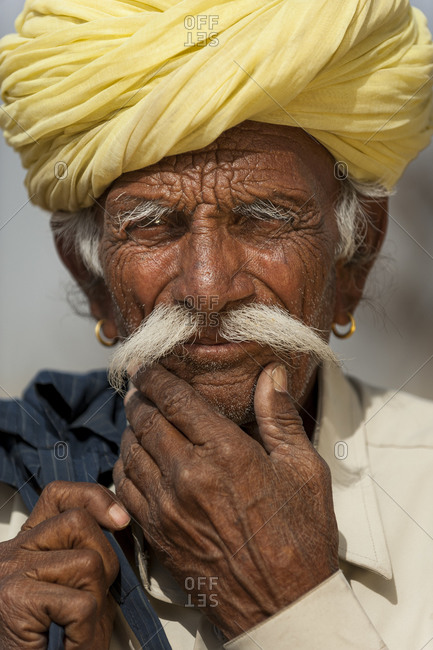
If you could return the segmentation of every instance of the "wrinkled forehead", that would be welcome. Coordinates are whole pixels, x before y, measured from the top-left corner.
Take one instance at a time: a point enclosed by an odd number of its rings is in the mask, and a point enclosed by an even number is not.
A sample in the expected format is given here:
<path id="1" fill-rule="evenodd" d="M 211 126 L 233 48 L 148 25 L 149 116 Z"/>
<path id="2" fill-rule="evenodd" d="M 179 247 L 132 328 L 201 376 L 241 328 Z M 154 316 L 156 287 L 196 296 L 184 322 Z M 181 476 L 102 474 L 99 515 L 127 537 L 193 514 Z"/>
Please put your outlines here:
<path id="1" fill-rule="evenodd" d="M 289 193 L 298 197 L 300 201 L 313 199 L 323 206 L 334 200 L 339 188 L 339 183 L 334 174 L 334 159 L 324 147 L 302 129 L 247 121 L 221 134 L 218 139 L 203 149 L 168 157 L 149 167 L 124 174 L 113 183 L 107 192 L 110 202 L 127 197 L 152 199 L 191 208 L 198 203 L 218 203 L 219 207 L 231 208 L 240 201 L 249 202 L 255 199 L 282 199 Z"/>

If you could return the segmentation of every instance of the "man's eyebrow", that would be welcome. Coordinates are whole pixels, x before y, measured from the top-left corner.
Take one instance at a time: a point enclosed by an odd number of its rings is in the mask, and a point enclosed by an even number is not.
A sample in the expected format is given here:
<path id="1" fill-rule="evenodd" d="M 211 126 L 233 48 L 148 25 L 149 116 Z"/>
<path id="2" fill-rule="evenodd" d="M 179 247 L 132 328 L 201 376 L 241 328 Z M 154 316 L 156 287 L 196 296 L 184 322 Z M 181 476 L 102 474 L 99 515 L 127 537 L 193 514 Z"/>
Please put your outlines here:
<path id="1" fill-rule="evenodd" d="M 302 211 L 299 206 L 295 206 L 292 208 L 286 208 L 275 204 L 269 199 L 257 199 L 251 203 L 239 202 L 232 211 L 240 215 L 266 221 L 278 219 L 276 220 L 293 221 L 297 214 Z"/>
<path id="2" fill-rule="evenodd" d="M 127 202 L 133 205 L 131 208 L 122 208 L 117 210 L 115 209 L 111 211 L 119 227 L 122 227 L 125 223 L 138 222 L 145 219 L 149 222 L 157 220 L 176 211 L 175 209 L 168 206 L 163 205 L 156 200 L 150 199 L 140 199 L 136 197 L 128 196 Z M 113 200 L 114 205 L 121 198 L 125 199 L 126 193 L 122 193 Z"/>
<path id="3" fill-rule="evenodd" d="M 162 204 L 157 200 L 151 199 L 142 199 L 129 195 L 124 191 L 113 200 L 113 205 L 122 198 L 126 204 L 130 203 L 131 207 L 125 207 L 118 210 L 111 208 L 110 212 L 115 219 L 119 228 L 128 223 L 138 222 L 142 220 L 146 220 L 148 224 L 177 211 L 174 207 L 170 207 Z M 264 221 L 274 220 L 287 221 L 293 221 L 297 215 L 302 214 L 309 202 L 288 208 L 276 204 L 269 199 L 257 199 L 250 203 L 241 201 L 231 210 L 236 214 Z"/>

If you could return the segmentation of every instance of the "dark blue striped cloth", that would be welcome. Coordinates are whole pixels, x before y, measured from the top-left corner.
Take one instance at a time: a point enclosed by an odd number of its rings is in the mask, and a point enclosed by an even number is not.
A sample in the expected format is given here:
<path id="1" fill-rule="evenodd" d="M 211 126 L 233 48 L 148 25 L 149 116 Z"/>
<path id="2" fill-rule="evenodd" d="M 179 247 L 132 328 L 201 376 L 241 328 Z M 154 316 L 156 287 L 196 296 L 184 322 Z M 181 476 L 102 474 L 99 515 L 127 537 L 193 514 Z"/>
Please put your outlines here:
<path id="1" fill-rule="evenodd" d="M 18 489 L 29 511 L 33 508 L 40 492 L 47 483 L 56 480 L 99 482 L 107 487 L 112 483 L 111 470 L 118 456 L 121 436 L 126 426 L 126 421 L 121 397 L 109 386 L 105 370 L 83 374 L 69 374 L 51 371 L 41 371 L 26 390 L 22 400 L 0 400 L 0 480 Z M 118 556 L 120 567 L 119 575 L 111 588 L 111 592 L 144 650 L 171 650 L 160 621 L 149 602 L 141 584 L 113 535 L 106 530 L 106 535 Z M 63 630 L 53 623 L 50 628 L 48 650 L 63 650 Z"/>

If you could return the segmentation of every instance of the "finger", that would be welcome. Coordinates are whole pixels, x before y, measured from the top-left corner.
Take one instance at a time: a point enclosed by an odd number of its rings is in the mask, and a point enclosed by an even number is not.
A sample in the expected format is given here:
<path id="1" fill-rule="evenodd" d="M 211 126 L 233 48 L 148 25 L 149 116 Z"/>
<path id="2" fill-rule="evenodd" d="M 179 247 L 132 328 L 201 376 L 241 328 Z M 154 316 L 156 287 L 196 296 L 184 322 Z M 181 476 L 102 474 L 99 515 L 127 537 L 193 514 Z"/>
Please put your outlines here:
<path id="1" fill-rule="evenodd" d="M 233 422 L 216 412 L 208 402 L 198 394 L 190 384 L 171 373 L 158 363 L 148 369 L 139 372 L 131 379 L 140 392 L 154 403 L 165 418 L 170 422 L 186 437 L 194 444 L 200 445 L 213 438 L 217 429 L 224 429 L 227 434 L 241 436 L 242 432 Z"/>
<path id="2" fill-rule="evenodd" d="M 150 531 L 149 518 L 150 509 L 149 500 L 145 495 L 141 493 L 130 479 L 125 474 L 122 460 L 120 458 L 116 463 L 113 470 L 113 478 L 116 488 L 116 492 L 132 514 L 136 522 L 142 530 L 147 541 L 151 547 L 159 553 L 172 557 L 170 553 L 155 537 Z"/>
<path id="3" fill-rule="evenodd" d="M 192 443 L 173 426 L 149 400 L 136 390 L 134 394 L 131 394 L 125 406 L 125 413 L 136 437 L 142 446 L 151 456 L 161 469 L 169 464 L 171 460 L 181 458 L 192 448 Z"/>
<path id="4" fill-rule="evenodd" d="M 21 533 L 20 544 L 22 549 L 29 551 L 51 551 L 73 549 L 90 549 L 100 554 L 103 564 L 107 584 L 111 585 L 117 575 L 119 566 L 116 554 L 94 518 L 86 510 L 74 509 L 67 511 L 40 523 L 37 527 Z"/>
<path id="5" fill-rule="evenodd" d="M 71 588 L 84 590 L 90 592 L 98 603 L 98 611 L 102 610 L 110 584 L 107 583 L 101 556 L 96 550 L 85 549 L 44 552 L 29 552 L 22 558 L 23 564 L 22 573 L 27 577 L 37 581 L 60 584 Z"/>
<path id="6" fill-rule="evenodd" d="M 123 462 L 120 458 L 115 464 L 113 470 L 113 478 L 117 494 L 123 503 L 125 503 L 132 514 L 134 521 L 138 523 L 145 533 L 146 523 L 148 521 L 149 507 L 148 501 L 145 494 L 139 491 L 137 487 L 133 483 L 125 474 Z"/>
<path id="7" fill-rule="evenodd" d="M 145 488 L 148 485 L 154 485 L 160 483 L 162 472 L 162 468 L 159 467 L 157 460 L 150 455 L 143 447 L 129 426 L 125 431 L 122 436 L 120 448 L 120 458 L 123 463 L 123 470 L 125 474 L 129 476 L 130 472 L 133 472 L 141 487 Z"/>
<path id="8" fill-rule="evenodd" d="M 22 640 L 22 647 L 38 647 L 37 642 L 45 642 L 39 647 L 45 647 L 47 630 L 52 621 L 65 628 L 65 650 L 90 650 L 95 648 L 94 642 L 94 635 L 95 623 L 98 611 L 98 604 L 91 593 L 63 586 L 36 581 L 26 577 L 12 574 L 0 582 L 0 598 L 2 603 L 1 620 L 1 627 L 8 631 L 12 638 Z"/>
<path id="9" fill-rule="evenodd" d="M 123 462 L 120 458 L 115 464 L 113 470 L 113 478 L 117 493 L 122 502 L 131 507 L 131 512 L 134 518 L 147 520 L 148 504 L 145 494 L 141 493 L 125 474 Z"/>
<path id="10" fill-rule="evenodd" d="M 264 446 L 268 453 L 286 453 L 296 446 L 313 452 L 313 448 L 305 432 L 302 421 L 287 390 L 287 378 L 286 369 L 280 364 L 276 363 L 267 365 L 260 375 L 258 380 L 254 398 L 254 408 L 260 435 Z"/>
<path id="11" fill-rule="evenodd" d="M 100 525 L 111 530 L 124 528 L 130 521 L 129 516 L 114 494 L 104 487 L 95 483 L 75 483 L 64 481 L 54 481 L 46 486 L 30 516 L 21 529 L 26 530 L 33 528 L 42 522 L 70 509 L 81 508 L 93 516 Z"/>

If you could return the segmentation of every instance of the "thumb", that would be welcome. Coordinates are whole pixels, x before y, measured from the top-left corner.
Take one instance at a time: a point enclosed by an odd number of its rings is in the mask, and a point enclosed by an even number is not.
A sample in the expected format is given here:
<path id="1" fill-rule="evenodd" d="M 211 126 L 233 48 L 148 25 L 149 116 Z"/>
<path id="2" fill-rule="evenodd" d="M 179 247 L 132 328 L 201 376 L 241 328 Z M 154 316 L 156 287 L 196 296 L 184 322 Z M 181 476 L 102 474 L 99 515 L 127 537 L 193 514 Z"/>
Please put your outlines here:
<path id="1" fill-rule="evenodd" d="M 112 531 L 124 528 L 129 523 L 130 518 L 124 507 L 119 502 L 118 497 L 100 484 L 94 483 L 76 483 L 64 481 L 54 481 L 46 486 L 28 519 L 22 527 L 22 531 L 31 529 L 42 522 L 70 509 L 81 508 L 85 510 L 94 517 L 98 524 Z"/>
<path id="2" fill-rule="evenodd" d="M 254 408 L 260 435 L 267 453 L 280 452 L 285 452 L 294 446 L 309 447 L 310 443 L 304 429 L 302 420 L 287 389 L 287 371 L 282 364 L 274 363 L 265 367 L 259 377 L 254 397 Z"/>

